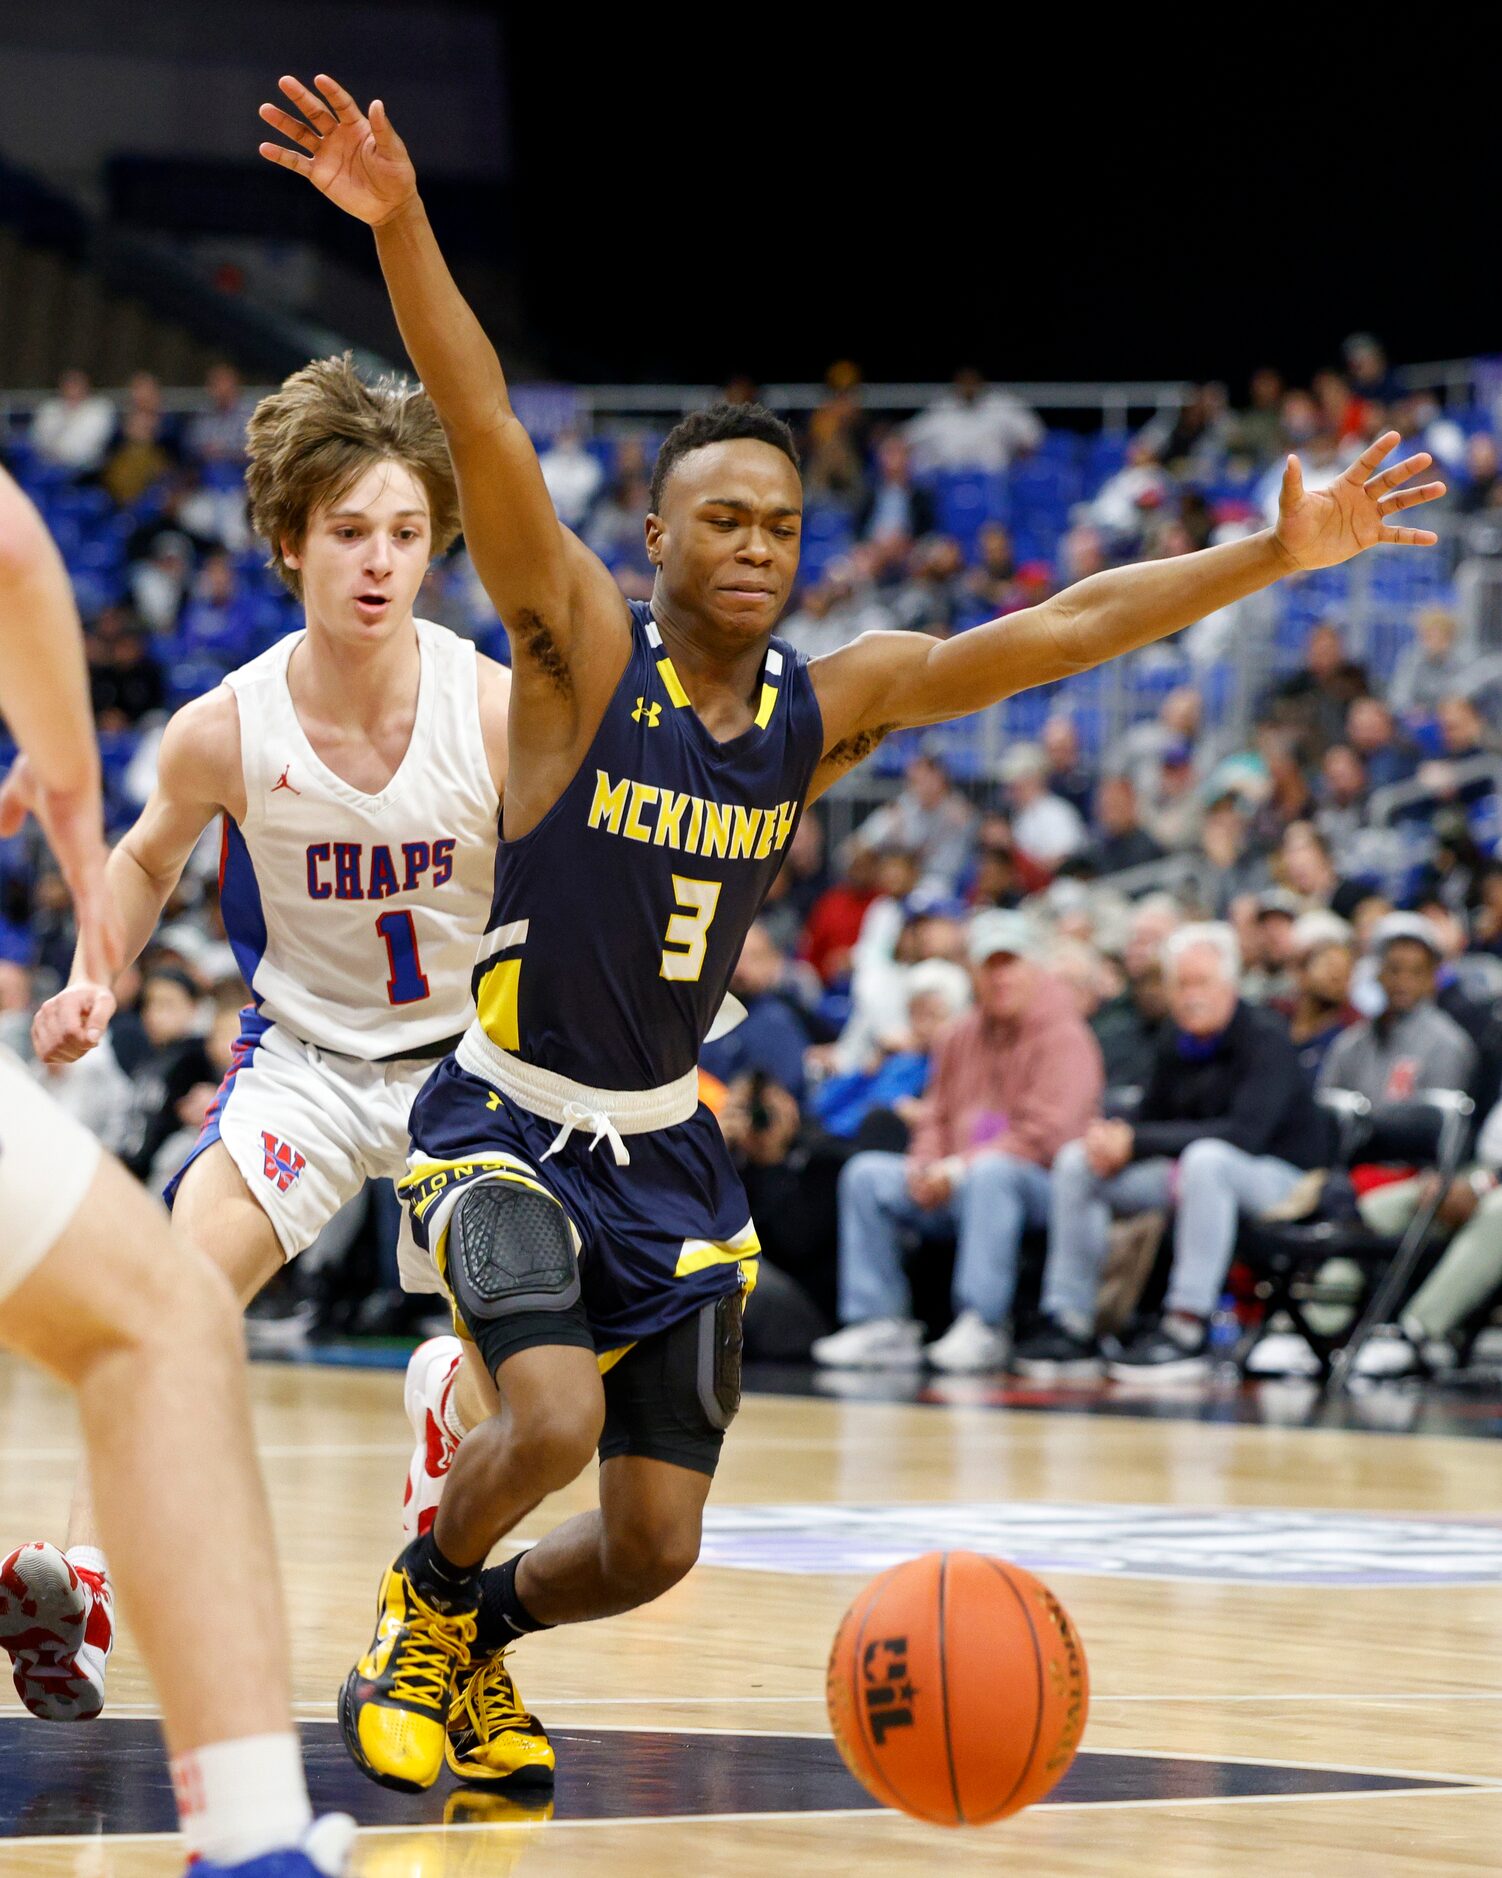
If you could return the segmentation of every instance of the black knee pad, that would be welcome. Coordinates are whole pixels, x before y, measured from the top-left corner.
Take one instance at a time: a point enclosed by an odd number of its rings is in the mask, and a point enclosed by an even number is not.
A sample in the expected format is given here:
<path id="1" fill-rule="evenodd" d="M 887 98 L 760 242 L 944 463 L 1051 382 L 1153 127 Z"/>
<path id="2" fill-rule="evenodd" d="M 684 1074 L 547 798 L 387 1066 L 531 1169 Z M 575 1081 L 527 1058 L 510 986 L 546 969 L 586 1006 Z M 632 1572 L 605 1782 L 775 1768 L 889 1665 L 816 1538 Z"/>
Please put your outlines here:
<path id="1" fill-rule="evenodd" d="M 580 1279 L 570 1226 L 561 1205 L 549 1196 L 510 1180 L 484 1180 L 472 1186 L 457 1203 L 447 1232 L 447 1277 L 466 1319 L 484 1322 L 523 1312 L 568 1311 L 580 1301 Z"/>

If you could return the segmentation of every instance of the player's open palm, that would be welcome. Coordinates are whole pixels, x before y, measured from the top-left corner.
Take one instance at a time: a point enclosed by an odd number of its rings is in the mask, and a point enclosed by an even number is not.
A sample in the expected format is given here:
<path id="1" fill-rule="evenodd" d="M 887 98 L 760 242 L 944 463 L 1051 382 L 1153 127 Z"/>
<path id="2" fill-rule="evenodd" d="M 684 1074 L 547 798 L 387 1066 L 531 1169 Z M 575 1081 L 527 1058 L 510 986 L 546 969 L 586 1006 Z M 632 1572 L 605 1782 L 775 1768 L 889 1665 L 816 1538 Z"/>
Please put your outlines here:
<path id="1" fill-rule="evenodd" d="M 279 89 L 305 115 L 301 118 L 269 102 L 258 109 L 262 120 L 289 139 L 296 149 L 268 141 L 258 145 L 263 158 L 303 175 L 342 210 L 374 227 L 387 220 L 416 196 L 417 185 L 414 167 L 380 100 L 373 101 L 367 117 L 346 90 L 327 75 L 319 74 L 312 89 L 290 75 L 279 79 Z"/>
<path id="2" fill-rule="evenodd" d="M 1397 432 L 1390 431 L 1377 438 L 1336 481 L 1320 491 L 1305 491 L 1298 457 L 1290 456 L 1283 480 L 1276 537 L 1294 567 L 1305 570 L 1337 565 L 1380 543 L 1415 546 L 1434 546 L 1438 536 L 1429 530 L 1396 525 L 1392 518 L 1405 509 L 1443 496 L 1446 486 L 1438 481 L 1404 487 L 1411 478 L 1431 466 L 1432 456 L 1422 451 L 1384 470 L 1379 467 L 1401 440 Z"/>

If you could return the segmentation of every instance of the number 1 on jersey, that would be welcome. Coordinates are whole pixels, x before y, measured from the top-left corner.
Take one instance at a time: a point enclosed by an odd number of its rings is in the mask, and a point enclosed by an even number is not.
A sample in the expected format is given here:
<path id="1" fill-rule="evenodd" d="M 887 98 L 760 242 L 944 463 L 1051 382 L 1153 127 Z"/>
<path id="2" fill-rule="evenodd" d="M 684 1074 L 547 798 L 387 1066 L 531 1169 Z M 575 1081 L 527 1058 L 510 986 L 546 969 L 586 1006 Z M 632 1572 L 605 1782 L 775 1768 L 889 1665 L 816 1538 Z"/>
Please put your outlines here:
<path id="1" fill-rule="evenodd" d="M 429 981 L 421 969 L 413 916 L 410 911 L 390 911 L 377 918 L 376 929 L 385 943 L 389 961 L 388 1000 L 394 1007 L 427 999 L 430 994 Z"/>
<path id="2" fill-rule="evenodd" d="M 700 978 L 706 955 L 708 930 L 714 918 L 722 883 L 675 875 L 672 879 L 678 906 L 684 910 L 672 915 L 667 925 L 660 975 L 666 981 L 695 982 Z"/>

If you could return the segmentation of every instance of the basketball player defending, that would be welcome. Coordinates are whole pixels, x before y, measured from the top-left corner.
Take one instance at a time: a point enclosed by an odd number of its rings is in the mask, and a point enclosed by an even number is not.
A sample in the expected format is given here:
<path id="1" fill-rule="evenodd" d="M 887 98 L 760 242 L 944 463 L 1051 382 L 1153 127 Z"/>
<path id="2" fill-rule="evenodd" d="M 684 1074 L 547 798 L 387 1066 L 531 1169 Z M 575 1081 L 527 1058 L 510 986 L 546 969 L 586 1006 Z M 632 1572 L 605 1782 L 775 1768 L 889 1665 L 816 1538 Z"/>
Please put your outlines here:
<path id="1" fill-rule="evenodd" d="M 184 1834 L 196 1877 L 329 1878 L 343 1871 L 352 1825 L 331 1817 L 313 1827 L 291 1710 L 281 1589 L 253 1447 L 234 1305 L 226 1284 L 129 1175 L 43 1093 L 8 1052 L 0 1052 L 0 1204 L 7 1224 L 0 1254 L 0 1342 L 55 1373 L 76 1390 L 87 1453 L 99 1485 L 99 1518 L 159 1700 Z M 0 469 L 0 708 L 26 755 L 0 793 L 0 833 L 15 834 L 27 810 L 36 812 L 70 887 L 77 915 L 80 957 L 97 982 L 118 970 L 121 934 L 105 879 L 98 755 L 93 740 L 81 633 L 62 564 L 31 503 Z M 7 1623 L 63 1618 L 61 1602 L 38 1614 L 26 1549 L 0 1573 L 0 1612 Z M 64 1580 L 69 1624 L 83 1624 L 87 1610 L 76 1580 Z M 212 1493 L 213 1544 L 204 1531 L 204 1495 Z"/>
<path id="2" fill-rule="evenodd" d="M 656 463 L 645 542 L 657 575 L 651 604 L 626 603 L 605 567 L 559 524 L 494 352 L 450 277 L 425 216 L 412 164 L 379 101 L 366 118 L 341 86 L 320 75 L 316 91 L 285 78 L 281 88 L 305 118 L 267 104 L 260 114 L 292 144 L 260 147 L 372 227 L 403 337 L 450 438 L 471 554 L 511 636 L 514 665 L 509 771 L 490 927 L 476 974 L 477 1020 L 414 1105 L 410 1212 L 496 1385 L 495 1412 L 459 1444 L 433 1524 L 386 1572 L 377 1640 L 346 1681 L 340 1713 L 351 1755 L 377 1781 L 414 1788 L 432 1783 L 445 1758 L 466 1778 L 485 1778 L 491 1694 L 510 1713 L 501 1648 L 526 1632 L 626 1611 L 664 1592 L 694 1564 L 710 1480 L 739 1396 L 740 1308 L 759 1250 L 743 1193 L 711 1115 L 696 1103 L 696 1058 L 746 935 L 805 806 L 893 730 L 955 718 L 1157 640 L 1293 572 L 1340 562 L 1380 541 L 1425 544 L 1435 537 L 1393 522 L 1442 486 L 1400 487 L 1429 457 L 1379 470 L 1397 439 L 1384 436 L 1329 490 L 1308 494 L 1290 458 L 1277 528 L 1236 544 L 1094 576 L 1044 604 L 941 642 L 917 633 L 873 633 L 811 663 L 772 634 L 796 577 L 803 489 L 788 428 L 758 407 L 722 407 L 686 418 L 666 439 Z M 600 1509 L 570 1519 L 526 1552 L 482 1572 L 489 1551 L 541 1498 L 577 1476 L 599 1447 Z M 406 1665 L 446 1653 L 455 1668 L 451 1700 L 414 1696 Z"/>
<path id="3" fill-rule="evenodd" d="M 227 932 L 252 995 L 231 1067 L 189 1161 L 174 1181 L 176 1221 L 248 1301 L 371 1178 L 405 1174 L 411 1101 L 471 1017 L 470 974 L 490 908 L 510 675 L 459 636 L 412 614 L 430 559 L 453 542 L 459 521 L 451 462 L 429 399 L 411 388 L 363 384 L 346 357 L 308 365 L 256 408 L 248 427 L 250 513 L 279 573 L 305 605 L 307 624 L 175 715 L 163 736 L 155 792 L 108 862 L 108 887 L 123 924 L 126 960 L 144 948 L 204 826 L 222 816 L 221 905 Z M 87 1547 L 22 1549 L 0 1571 L 23 1568 L 36 1598 L 61 1612 L 52 1638 L 0 1614 L 0 1638 L 14 1658 L 16 1687 L 33 1714 L 57 1720 L 98 1714 L 112 1634 L 103 1556 Z M 42 1061 L 69 1062 L 97 1044 L 115 1007 L 108 974 L 81 950 L 69 986 L 40 1010 L 33 1034 Z M 547 1748 L 528 1736 L 517 1749 L 529 1763 Z M 86 1532 L 87 1505 L 75 1507 L 71 1536 Z"/>

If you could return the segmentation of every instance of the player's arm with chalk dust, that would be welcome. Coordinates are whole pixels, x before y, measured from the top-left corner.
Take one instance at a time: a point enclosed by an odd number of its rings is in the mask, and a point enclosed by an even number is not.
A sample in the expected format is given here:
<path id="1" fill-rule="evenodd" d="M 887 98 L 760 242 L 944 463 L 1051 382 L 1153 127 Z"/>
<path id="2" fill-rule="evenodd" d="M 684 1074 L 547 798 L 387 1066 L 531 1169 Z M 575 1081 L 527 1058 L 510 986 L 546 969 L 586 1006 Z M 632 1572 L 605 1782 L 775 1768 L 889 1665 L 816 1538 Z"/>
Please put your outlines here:
<path id="1" fill-rule="evenodd" d="M 625 666 L 630 646 L 629 612 L 605 565 L 558 521 L 531 438 L 512 407 L 500 359 L 447 268 L 420 196 L 414 166 L 381 101 L 372 101 L 367 116 L 338 82 L 319 73 L 313 87 L 283 76 L 279 88 L 302 117 L 271 103 L 261 106 L 260 117 L 294 145 L 262 143 L 262 156 L 307 178 L 337 206 L 370 225 L 404 344 L 444 427 L 458 480 L 466 543 L 511 641 L 514 682 L 506 830 L 513 838 L 534 826 L 572 780 Z"/>
<path id="2" fill-rule="evenodd" d="M 22 753 L 0 790 L 0 835 L 14 835 L 30 812 L 37 816 L 69 888 L 77 919 L 80 954 L 97 973 L 113 973 L 119 965 L 120 937 L 106 885 L 99 757 L 94 734 L 81 627 L 63 562 L 36 509 L 4 470 L 0 468 L 0 709 Z"/>
<path id="3" fill-rule="evenodd" d="M 39 1061 L 61 1064 L 79 1059 L 100 1041 L 115 1010 L 113 986 L 119 971 L 134 961 L 149 941 L 197 840 L 216 814 L 227 811 L 238 822 L 245 812 L 237 703 L 232 693 L 222 686 L 187 705 L 171 719 L 162 737 L 155 786 L 139 817 L 108 858 L 102 879 L 119 928 L 119 952 L 113 968 L 102 971 L 80 945 L 67 986 L 40 1007 L 33 1024 L 33 1044 Z"/>
<path id="4" fill-rule="evenodd" d="M 912 633 L 871 633 L 813 663 L 811 672 L 824 717 L 827 743 L 812 793 L 820 793 L 892 730 L 950 720 L 986 707 L 1022 690 L 1066 678 L 1170 635 L 1290 574 L 1338 564 L 1380 543 L 1428 547 L 1438 539 L 1432 532 L 1394 524 L 1396 513 L 1444 494 L 1442 482 L 1403 487 L 1431 464 L 1428 453 L 1419 453 L 1385 470 L 1379 468 L 1400 440 L 1389 432 L 1371 445 L 1332 486 L 1319 492 L 1305 492 L 1297 458 L 1288 459 L 1276 527 L 1246 539 L 1175 558 L 1110 569 L 1082 581 L 1036 607 L 1005 616 L 943 641 Z"/>

